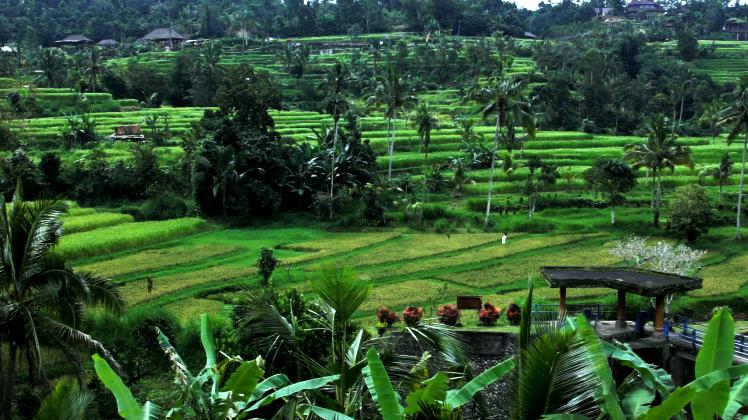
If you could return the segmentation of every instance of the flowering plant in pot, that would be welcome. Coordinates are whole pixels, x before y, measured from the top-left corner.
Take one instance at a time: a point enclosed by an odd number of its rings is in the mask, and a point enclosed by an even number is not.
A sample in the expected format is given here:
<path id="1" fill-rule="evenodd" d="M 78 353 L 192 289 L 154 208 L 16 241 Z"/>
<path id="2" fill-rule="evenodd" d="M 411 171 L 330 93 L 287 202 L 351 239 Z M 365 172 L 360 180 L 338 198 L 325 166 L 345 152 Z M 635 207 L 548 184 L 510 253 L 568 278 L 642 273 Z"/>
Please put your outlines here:
<path id="1" fill-rule="evenodd" d="M 399 321 L 400 319 L 395 312 L 390 310 L 385 306 L 381 306 L 376 313 L 376 317 L 378 322 L 376 324 L 377 329 L 380 335 L 384 333 L 387 328 L 391 327 L 394 323 Z"/>
<path id="2" fill-rule="evenodd" d="M 402 316 L 404 321 L 407 326 L 413 326 L 419 323 L 423 317 L 424 314 L 423 307 L 409 306 L 403 310 Z"/>
<path id="3" fill-rule="evenodd" d="M 460 313 L 456 305 L 452 304 L 448 304 L 439 307 L 437 314 L 440 322 L 446 325 L 452 326 L 456 326 L 459 322 Z"/>
<path id="4" fill-rule="evenodd" d="M 481 325 L 488 326 L 496 324 L 497 321 L 501 315 L 501 311 L 490 303 L 486 302 L 481 309 L 478 314 L 479 322 Z"/>
<path id="5" fill-rule="evenodd" d="M 520 324 L 521 318 L 521 307 L 514 302 L 510 302 L 505 312 L 506 318 L 510 325 L 516 326 Z"/>

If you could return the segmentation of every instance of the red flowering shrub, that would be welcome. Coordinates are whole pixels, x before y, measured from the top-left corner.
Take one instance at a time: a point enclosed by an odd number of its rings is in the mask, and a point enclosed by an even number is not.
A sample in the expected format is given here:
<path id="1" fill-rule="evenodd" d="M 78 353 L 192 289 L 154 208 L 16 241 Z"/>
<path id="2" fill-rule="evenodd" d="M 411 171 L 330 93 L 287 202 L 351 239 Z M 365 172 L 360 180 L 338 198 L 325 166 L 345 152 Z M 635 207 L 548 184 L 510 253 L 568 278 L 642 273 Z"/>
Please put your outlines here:
<path id="1" fill-rule="evenodd" d="M 449 304 L 439 307 L 437 312 L 440 322 L 446 325 L 454 326 L 458 324 L 460 314 L 455 304 Z"/>
<path id="2" fill-rule="evenodd" d="M 379 323 L 387 327 L 391 327 L 394 323 L 399 321 L 399 318 L 394 311 L 389 310 L 386 306 L 381 306 L 376 313 L 376 317 Z"/>
<path id="3" fill-rule="evenodd" d="M 407 326 L 411 326 L 416 325 L 423 318 L 424 312 L 422 307 L 409 306 L 403 310 L 403 319 Z"/>
<path id="4" fill-rule="evenodd" d="M 507 320 L 510 325 L 519 325 L 521 320 L 521 310 L 520 306 L 513 302 L 510 302 L 505 312 Z"/>
<path id="5" fill-rule="evenodd" d="M 494 325 L 500 317 L 501 311 L 497 308 L 488 302 L 483 305 L 483 309 L 480 310 L 478 316 L 480 325 Z"/>

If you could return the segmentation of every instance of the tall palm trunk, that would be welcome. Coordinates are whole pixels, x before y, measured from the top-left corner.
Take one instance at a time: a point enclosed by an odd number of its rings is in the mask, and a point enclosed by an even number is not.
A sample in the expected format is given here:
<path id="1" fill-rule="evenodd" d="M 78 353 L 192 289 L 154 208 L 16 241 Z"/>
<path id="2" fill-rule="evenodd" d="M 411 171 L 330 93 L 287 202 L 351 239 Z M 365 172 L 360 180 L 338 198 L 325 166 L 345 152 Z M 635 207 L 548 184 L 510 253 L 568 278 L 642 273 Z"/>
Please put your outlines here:
<path id="1" fill-rule="evenodd" d="M 11 343 L 9 346 L 7 368 L 7 373 L 4 379 L 5 381 L 4 385 L 2 415 L 1 419 L 6 420 L 12 420 L 12 406 L 16 376 L 17 346 Z"/>
<path id="2" fill-rule="evenodd" d="M 652 169 L 652 184 L 651 201 L 650 208 L 654 210 L 655 206 L 656 188 L 656 169 Z"/>
<path id="3" fill-rule="evenodd" d="M 388 167 L 388 182 L 391 181 L 392 169 L 393 155 L 394 147 L 393 149 L 392 132 L 392 118 L 388 116 L 388 134 L 387 132 L 388 140 L 388 156 L 389 160 Z"/>
<path id="4" fill-rule="evenodd" d="M 736 239 L 741 241 L 742 237 L 742 229 L 741 222 L 742 210 L 742 206 L 744 191 L 744 182 L 746 163 L 746 155 L 748 147 L 748 133 L 747 131 L 743 146 L 742 159 L 741 172 L 739 184 L 738 200 L 736 222 Z"/>
<path id="5" fill-rule="evenodd" d="M 489 175 L 489 185 L 487 199 L 487 204 L 485 217 L 484 222 L 484 226 L 488 226 L 491 208 L 492 200 L 492 196 L 493 182 L 495 166 L 496 155 L 498 146 L 498 139 L 500 131 L 500 113 L 497 113 L 496 122 L 495 133 L 493 141 L 492 150 L 491 163 Z"/>
<path id="6" fill-rule="evenodd" d="M 661 172 L 657 176 L 657 189 L 655 202 L 654 213 L 654 218 L 653 222 L 654 226 L 659 226 L 660 211 L 662 196 Z"/>
<path id="7" fill-rule="evenodd" d="M 330 191 L 330 195 L 329 214 L 330 220 L 333 220 L 334 210 L 333 208 L 334 204 L 334 187 L 335 165 L 336 149 L 337 145 L 339 122 L 339 117 L 334 117 L 334 122 L 333 143 L 331 163 L 331 170 Z"/>

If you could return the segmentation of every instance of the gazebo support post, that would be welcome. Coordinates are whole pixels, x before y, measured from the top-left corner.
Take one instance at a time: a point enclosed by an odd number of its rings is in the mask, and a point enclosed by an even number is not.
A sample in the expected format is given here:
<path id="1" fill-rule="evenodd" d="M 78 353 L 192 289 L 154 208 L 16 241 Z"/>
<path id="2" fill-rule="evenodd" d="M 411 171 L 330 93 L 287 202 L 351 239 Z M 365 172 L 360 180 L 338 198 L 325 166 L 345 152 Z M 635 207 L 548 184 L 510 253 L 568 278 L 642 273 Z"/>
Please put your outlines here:
<path id="1" fill-rule="evenodd" d="M 561 313 L 565 313 L 566 311 L 566 287 L 561 286 L 563 287 L 559 287 L 559 312 Z"/>
<path id="2" fill-rule="evenodd" d="M 616 325 L 615 323 L 616 328 L 625 329 L 627 326 L 625 309 L 626 305 L 626 294 L 625 290 L 618 290 L 617 307 L 617 314 Z"/>
<path id="3" fill-rule="evenodd" d="M 654 331 L 656 335 L 662 334 L 663 330 L 665 314 L 665 295 L 657 295 L 655 299 L 655 312 Z"/>

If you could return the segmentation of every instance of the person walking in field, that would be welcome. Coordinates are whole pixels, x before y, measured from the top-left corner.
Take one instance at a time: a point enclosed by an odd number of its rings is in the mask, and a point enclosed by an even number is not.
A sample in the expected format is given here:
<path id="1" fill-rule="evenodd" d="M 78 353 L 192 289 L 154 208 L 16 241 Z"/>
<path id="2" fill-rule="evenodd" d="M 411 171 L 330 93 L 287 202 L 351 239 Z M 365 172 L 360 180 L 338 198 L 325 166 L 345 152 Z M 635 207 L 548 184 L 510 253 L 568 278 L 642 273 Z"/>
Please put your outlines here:
<path id="1" fill-rule="evenodd" d="M 501 241 L 502 241 L 502 245 L 506 245 L 508 240 L 508 234 L 505 232 L 504 231 Z"/>
<path id="2" fill-rule="evenodd" d="M 149 294 L 152 292 L 153 288 L 153 279 L 150 277 L 148 277 L 147 280 L 147 293 Z"/>

